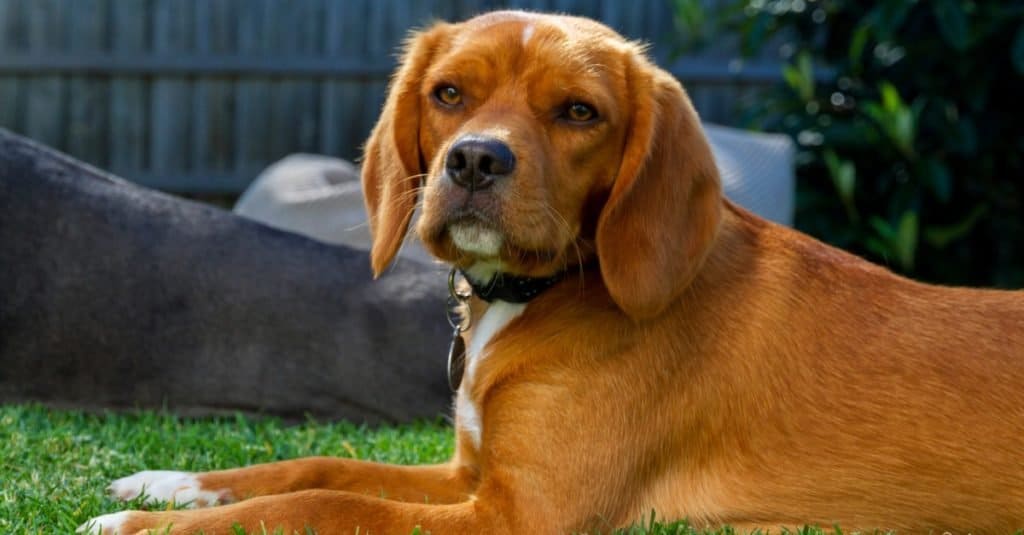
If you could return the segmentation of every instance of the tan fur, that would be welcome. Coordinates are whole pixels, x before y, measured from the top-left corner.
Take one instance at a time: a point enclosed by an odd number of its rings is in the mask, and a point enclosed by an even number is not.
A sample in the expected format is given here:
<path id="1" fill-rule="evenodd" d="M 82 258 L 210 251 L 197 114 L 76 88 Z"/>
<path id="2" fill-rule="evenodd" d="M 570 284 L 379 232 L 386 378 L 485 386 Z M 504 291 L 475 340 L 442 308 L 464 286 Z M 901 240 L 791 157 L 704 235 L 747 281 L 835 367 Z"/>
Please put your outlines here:
<path id="1" fill-rule="evenodd" d="M 515 274 L 546 275 L 566 268 L 568 277 L 535 300 L 488 344 L 469 393 L 480 413 L 483 431 L 479 450 L 459 426 L 456 456 L 444 466 L 400 467 L 333 459 L 305 459 L 200 475 L 204 488 L 227 488 L 236 497 L 263 496 L 205 510 L 133 514 L 127 531 L 174 525 L 174 532 L 225 533 L 231 524 L 318 528 L 320 533 L 409 533 L 416 524 L 434 533 L 559 533 L 605 530 L 647 517 L 688 518 L 699 527 L 731 523 L 743 529 L 815 524 L 852 530 L 894 529 L 904 532 L 1009 533 L 1024 526 L 1024 297 L 1021 292 L 945 288 L 913 282 L 789 229 L 765 221 L 722 199 L 715 167 L 695 114 L 680 84 L 645 60 L 640 49 L 599 24 L 576 18 L 502 11 L 459 24 L 436 26 L 413 39 L 367 149 L 364 181 L 374 234 L 373 269 L 379 274 L 395 254 L 410 219 L 421 172 L 424 209 L 416 231 L 434 255 L 463 267 L 490 261 Z M 518 158 L 516 173 L 500 186 L 470 196 L 443 179 L 443 156 L 453 140 L 465 133 L 485 133 L 507 142 Z M 480 259 L 456 249 L 447 234 L 446 216 L 467 202 L 490 216 L 509 242 L 498 258 Z M 562 103 L 567 88 L 586 95 L 601 113 L 601 123 L 579 128 L 553 120 L 551 110 Z M 466 97 L 465 109 L 441 110 L 430 101 L 432 88 L 440 82 L 457 84 Z M 534 24 L 532 37 L 522 45 L 524 25 Z M 472 314 L 479 318 L 486 305 L 474 301 Z"/>

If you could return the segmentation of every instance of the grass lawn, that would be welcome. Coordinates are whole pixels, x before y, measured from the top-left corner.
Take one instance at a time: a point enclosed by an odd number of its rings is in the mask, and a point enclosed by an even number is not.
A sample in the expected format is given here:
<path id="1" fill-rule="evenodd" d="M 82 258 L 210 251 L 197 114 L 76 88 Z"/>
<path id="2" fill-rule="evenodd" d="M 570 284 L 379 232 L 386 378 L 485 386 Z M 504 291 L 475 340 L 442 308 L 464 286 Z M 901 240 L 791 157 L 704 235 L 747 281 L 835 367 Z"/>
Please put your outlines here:
<path id="1" fill-rule="evenodd" d="M 33 405 L 0 406 L 0 534 L 40 533 L 73 533 L 77 525 L 92 517 L 127 507 L 104 496 L 103 490 L 111 480 L 145 469 L 209 470 L 311 455 L 326 455 L 405 464 L 436 462 L 446 459 L 454 448 L 450 429 L 442 422 L 370 429 L 346 423 L 286 425 L 275 419 L 255 420 L 240 417 L 213 419 L 187 419 L 148 410 L 129 414 L 89 415 L 81 412 L 53 410 Z M 697 534 L 683 522 L 670 524 L 653 523 L 620 532 L 630 534 Z M 803 535 L 822 533 L 808 529 Z"/>
<path id="2" fill-rule="evenodd" d="M 73 411 L 58 411 L 30 405 L 0 406 L 0 534 L 44 533 L 49 534 L 73 533 L 77 525 L 94 516 L 123 509 L 125 505 L 104 497 L 104 490 L 111 480 L 145 469 L 172 469 L 202 471 L 314 455 L 325 455 L 402 463 L 434 462 L 448 458 L 454 445 L 449 428 L 441 423 L 412 425 L 395 428 L 369 429 L 347 423 L 286 425 L 274 419 L 256 420 L 241 417 L 214 419 L 187 419 L 148 410 L 130 414 L 91 415 Z"/>

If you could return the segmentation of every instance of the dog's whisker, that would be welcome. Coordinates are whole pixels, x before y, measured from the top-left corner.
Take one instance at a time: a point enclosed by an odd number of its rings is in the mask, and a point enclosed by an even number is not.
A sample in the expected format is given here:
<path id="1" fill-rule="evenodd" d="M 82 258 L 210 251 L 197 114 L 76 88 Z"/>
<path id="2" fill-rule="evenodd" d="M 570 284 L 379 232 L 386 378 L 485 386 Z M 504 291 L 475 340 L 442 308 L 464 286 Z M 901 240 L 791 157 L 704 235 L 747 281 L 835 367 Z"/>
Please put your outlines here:
<path id="1" fill-rule="evenodd" d="M 546 202 L 541 205 L 547 217 L 558 227 L 561 228 L 565 236 L 570 239 L 569 245 L 574 249 L 581 276 L 583 271 L 583 256 L 578 244 L 577 238 L 572 231 L 570 225 L 566 219 Z M 561 256 L 563 271 L 569 268 L 569 256 L 562 254 Z"/>
<path id="2" fill-rule="evenodd" d="M 579 243 L 579 238 L 572 235 L 571 227 L 564 217 L 546 203 L 541 204 L 547 216 L 557 225 L 561 227 L 567 236 L 571 236 L 570 246 L 576 258 L 576 268 L 578 272 L 579 290 L 582 292 L 584 288 L 584 279 L 585 268 L 583 256 Z M 562 271 L 567 271 L 569 268 L 569 262 L 570 256 L 565 254 L 561 254 Z"/>

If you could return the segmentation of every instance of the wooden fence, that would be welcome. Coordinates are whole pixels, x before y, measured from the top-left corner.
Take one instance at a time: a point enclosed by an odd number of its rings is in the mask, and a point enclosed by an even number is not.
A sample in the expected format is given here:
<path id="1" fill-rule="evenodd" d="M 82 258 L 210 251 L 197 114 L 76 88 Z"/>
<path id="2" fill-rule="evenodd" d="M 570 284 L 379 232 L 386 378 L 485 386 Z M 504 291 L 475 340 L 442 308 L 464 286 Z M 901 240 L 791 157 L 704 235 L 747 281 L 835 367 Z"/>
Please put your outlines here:
<path id="1" fill-rule="evenodd" d="M 354 158 L 377 116 L 397 47 L 408 30 L 436 18 L 458 20 L 488 9 L 508 7 L 576 13 L 604 21 L 628 36 L 651 41 L 655 57 L 685 82 L 704 118 L 729 124 L 741 96 L 778 77 L 778 65 L 768 62 L 736 68 L 721 49 L 696 57 L 672 59 L 676 37 L 671 0 L 0 0 L 0 124 L 145 185 L 180 192 L 240 192 L 265 165 L 292 152 L 314 152 Z"/>

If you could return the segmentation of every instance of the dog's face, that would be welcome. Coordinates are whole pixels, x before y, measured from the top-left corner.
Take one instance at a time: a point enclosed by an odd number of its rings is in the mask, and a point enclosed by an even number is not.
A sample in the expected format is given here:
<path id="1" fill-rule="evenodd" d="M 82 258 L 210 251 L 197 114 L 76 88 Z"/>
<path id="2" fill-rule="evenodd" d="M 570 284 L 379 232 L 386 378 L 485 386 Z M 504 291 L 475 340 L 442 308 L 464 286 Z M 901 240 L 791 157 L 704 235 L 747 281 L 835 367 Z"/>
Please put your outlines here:
<path id="1" fill-rule="evenodd" d="M 689 101 L 676 81 L 649 63 L 640 48 L 598 23 L 580 18 L 499 11 L 457 25 L 441 24 L 412 37 L 391 88 L 383 114 L 367 145 L 363 177 L 374 240 L 373 263 L 377 274 L 390 262 L 402 241 L 418 196 L 422 196 L 423 210 L 415 229 L 430 252 L 485 282 L 496 271 L 542 277 L 597 258 L 604 280 L 616 302 L 630 314 L 642 318 L 659 312 L 692 278 L 718 225 L 719 188 L 713 162 Z"/>
<path id="2" fill-rule="evenodd" d="M 619 104 L 630 91 L 619 69 L 627 46 L 596 24 L 587 24 L 584 31 L 543 18 L 496 16 L 466 24 L 429 65 L 421 85 L 420 149 L 430 160 L 423 196 L 423 215 L 417 226 L 418 235 L 435 256 L 464 268 L 491 269 L 527 275 L 549 275 L 592 254 L 598 206 L 607 195 L 619 166 L 628 116 Z"/>

